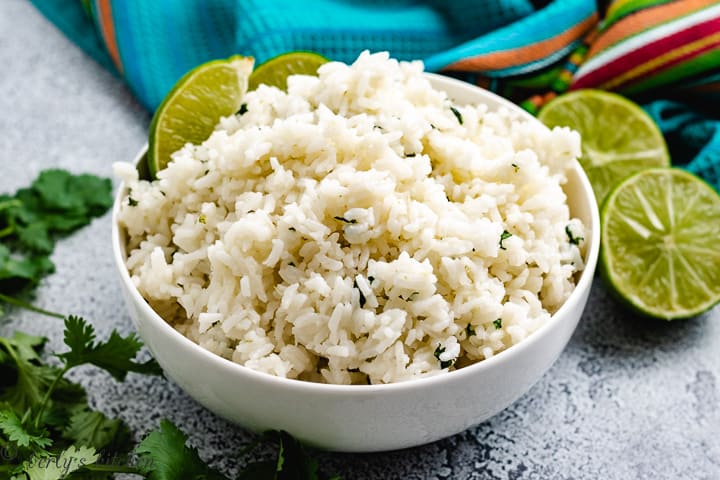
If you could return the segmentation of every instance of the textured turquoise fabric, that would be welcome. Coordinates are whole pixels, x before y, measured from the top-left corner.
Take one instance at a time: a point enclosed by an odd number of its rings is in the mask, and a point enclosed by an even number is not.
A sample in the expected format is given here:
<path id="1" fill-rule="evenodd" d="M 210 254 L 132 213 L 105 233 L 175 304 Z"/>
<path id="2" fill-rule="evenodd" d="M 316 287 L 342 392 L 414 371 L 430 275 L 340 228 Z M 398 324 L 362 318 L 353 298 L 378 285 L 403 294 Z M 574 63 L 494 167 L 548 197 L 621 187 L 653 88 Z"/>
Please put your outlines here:
<path id="1" fill-rule="evenodd" d="M 368 1 L 316 0 L 311 3 L 294 0 L 240 0 L 236 2 L 237 25 L 237 51 L 251 53 L 260 62 L 286 51 L 299 50 L 310 50 L 318 52 L 334 60 L 349 62 L 355 59 L 361 50 L 380 51 L 387 50 L 395 58 L 404 60 L 425 58 L 431 53 L 447 49 L 516 20 L 534 11 L 529 1 L 523 0 L 450 2 L 446 1 L 422 2 L 403 0 Z"/>
<path id="2" fill-rule="evenodd" d="M 587 16 L 595 7 L 595 0 L 556 0 L 537 11 L 530 0 L 154 0 L 101 0 L 112 6 L 114 29 L 122 66 L 121 73 L 140 102 L 152 111 L 183 73 L 202 62 L 238 53 L 253 56 L 260 62 L 288 50 L 313 50 L 337 60 L 352 61 L 364 48 L 373 51 L 387 50 L 398 59 L 424 59 L 428 70 L 436 70 L 467 55 L 513 48 L 550 38 Z M 717 114 L 701 114 L 686 105 L 656 100 L 644 106 L 656 120 L 666 136 L 674 163 L 700 175 L 720 191 L 720 125 Z M 89 2 L 96 15 L 87 15 L 79 0 L 31 0 L 39 10 L 85 51 L 105 67 L 115 70 L 99 33 L 97 18 L 99 0 Z M 483 72 L 489 76 L 517 75 L 543 68 L 568 52 L 562 51 L 542 61 L 520 66 L 513 71 Z M 708 94 L 708 101 L 719 101 Z"/>
<path id="3" fill-rule="evenodd" d="M 669 148 L 673 164 L 684 168 L 702 177 L 720 192 L 720 121 L 690 109 L 684 104 L 669 101 L 659 100 L 645 106 L 646 110 L 658 124 L 663 132 Z"/>

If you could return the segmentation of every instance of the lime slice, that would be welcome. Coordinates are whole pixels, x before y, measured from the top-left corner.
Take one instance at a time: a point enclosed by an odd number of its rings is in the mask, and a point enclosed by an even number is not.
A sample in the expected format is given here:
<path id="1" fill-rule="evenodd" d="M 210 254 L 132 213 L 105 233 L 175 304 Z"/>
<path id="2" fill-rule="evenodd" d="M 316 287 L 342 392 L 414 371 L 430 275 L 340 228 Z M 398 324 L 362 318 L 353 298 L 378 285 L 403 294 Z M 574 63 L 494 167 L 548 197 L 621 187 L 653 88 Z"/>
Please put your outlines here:
<path id="1" fill-rule="evenodd" d="M 597 90 L 588 89 L 574 91 L 557 97 L 546 105 L 539 113 L 538 118 L 549 127 L 567 126 L 580 132 L 582 140 L 582 155 L 579 160 L 585 170 L 592 185 L 598 204 L 601 204 L 608 192 L 620 181 L 630 175 L 647 168 L 669 166 L 670 162 L 669 156 L 663 136 L 655 123 L 638 105 L 627 99 L 616 94 Z"/>
<path id="2" fill-rule="evenodd" d="M 685 171 L 673 168 L 647 169 L 623 181 L 608 196 L 601 212 L 601 272 L 610 287 L 620 298 L 640 312 L 649 316 L 668 320 L 692 317 L 704 312 L 720 301 L 720 251 L 715 244 L 720 236 L 720 195 L 702 180 Z"/>
<path id="3" fill-rule="evenodd" d="M 321 55 L 311 52 L 297 51 L 279 55 L 268 60 L 257 67 L 250 76 L 248 89 L 252 91 L 256 89 L 260 84 L 265 84 L 270 86 L 274 86 L 282 90 L 287 90 L 287 77 L 294 74 L 316 75 L 318 67 L 330 60 Z"/>
<path id="4" fill-rule="evenodd" d="M 171 154 L 183 147 L 187 143 L 199 144 L 210 136 L 221 117 L 231 115 L 238 111 L 247 88 L 248 78 L 252 70 L 254 62 L 252 57 L 234 56 L 227 59 L 207 62 L 195 68 L 183 76 L 167 95 L 154 114 L 149 130 L 148 165 L 152 178 L 169 163 Z"/>

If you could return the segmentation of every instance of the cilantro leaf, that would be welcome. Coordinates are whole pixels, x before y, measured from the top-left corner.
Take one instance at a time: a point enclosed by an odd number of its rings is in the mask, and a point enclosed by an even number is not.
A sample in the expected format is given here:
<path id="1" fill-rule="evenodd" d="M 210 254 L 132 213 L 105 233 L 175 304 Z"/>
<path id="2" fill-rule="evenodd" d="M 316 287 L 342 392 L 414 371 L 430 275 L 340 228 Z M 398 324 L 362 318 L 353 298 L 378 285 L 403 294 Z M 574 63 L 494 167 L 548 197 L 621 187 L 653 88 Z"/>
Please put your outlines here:
<path id="1" fill-rule="evenodd" d="M 89 223 L 90 218 L 104 213 L 112 204 L 112 198 L 111 193 L 112 185 L 110 180 L 86 174 L 74 175 L 64 170 L 58 169 L 49 169 L 41 172 L 37 179 L 32 183 L 31 190 L 37 194 L 46 209 L 69 212 L 74 215 L 84 216 Z"/>
<path id="2" fill-rule="evenodd" d="M 10 339 L 5 339 L 8 345 L 10 345 L 21 359 L 29 361 L 40 359 L 39 355 L 48 339 L 46 337 L 31 335 L 17 330 Z"/>
<path id="3" fill-rule="evenodd" d="M 72 414 L 68 426 L 63 433 L 63 437 L 74 442 L 74 444 L 92 447 L 99 451 L 108 447 L 113 446 L 110 450 L 115 451 L 122 450 L 124 446 L 129 444 L 130 440 L 130 433 L 126 425 L 119 419 L 110 419 L 100 412 L 91 410 L 85 406 L 82 408 L 77 408 Z"/>
<path id="4" fill-rule="evenodd" d="M 227 480 L 222 474 L 206 465 L 199 457 L 197 450 L 186 445 L 187 436 L 167 419 L 160 421 L 160 428 L 148 434 L 135 450 L 139 458 L 138 465 L 143 473 L 151 480 L 174 480 L 180 478 L 191 480 Z"/>
<path id="5" fill-rule="evenodd" d="M 4 433 L 8 440 L 14 443 L 19 447 L 28 447 L 34 450 L 41 450 L 51 445 L 52 441 L 49 437 L 47 430 L 36 428 L 26 424 L 18 417 L 14 411 L 6 407 L 0 411 L 0 430 Z"/>
<path id="6" fill-rule="evenodd" d="M 50 260 L 46 255 L 31 255 L 12 252 L 8 247 L 0 242 L 0 285 L 7 283 L 8 280 L 20 280 L 24 283 L 34 284 L 43 276 L 54 271 L 54 266 Z M 11 290 L 8 288 L 0 288 L 0 291 Z"/>
<path id="7" fill-rule="evenodd" d="M 318 462 L 308 454 L 301 442 L 285 431 L 268 431 L 263 434 L 260 440 L 276 443 L 278 452 L 276 460 L 261 460 L 248 464 L 240 474 L 239 480 L 322 480 L 318 470 Z M 340 476 L 333 476 L 332 480 L 340 480 Z"/>
<path id="8" fill-rule="evenodd" d="M 94 448 L 86 447 L 81 447 L 71 446 L 56 455 L 36 455 L 24 462 L 23 469 L 28 476 L 30 480 L 59 480 L 67 477 L 72 473 L 86 466 L 95 463 L 100 457 Z"/>
<path id="9" fill-rule="evenodd" d="M 129 371 L 147 374 L 161 374 L 162 370 L 154 359 L 139 364 L 133 360 L 139 351 L 142 345 L 134 332 L 124 338 L 114 330 L 107 341 L 95 343 L 95 334 L 93 326 L 80 317 L 70 315 L 65 321 L 64 342 L 71 350 L 58 356 L 64 363 L 67 368 L 89 363 L 105 370 L 121 382 Z"/>
<path id="10" fill-rule="evenodd" d="M 13 338 L 0 337 L 0 351 L 4 351 L 3 362 L 4 373 L 0 382 L 0 400 L 7 403 L 17 412 L 24 412 L 29 408 L 35 407 L 42 401 L 45 391 L 59 372 L 57 368 L 41 364 L 38 355 L 38 351 L 46 339 L 22 334 L 15 334 Z"/>

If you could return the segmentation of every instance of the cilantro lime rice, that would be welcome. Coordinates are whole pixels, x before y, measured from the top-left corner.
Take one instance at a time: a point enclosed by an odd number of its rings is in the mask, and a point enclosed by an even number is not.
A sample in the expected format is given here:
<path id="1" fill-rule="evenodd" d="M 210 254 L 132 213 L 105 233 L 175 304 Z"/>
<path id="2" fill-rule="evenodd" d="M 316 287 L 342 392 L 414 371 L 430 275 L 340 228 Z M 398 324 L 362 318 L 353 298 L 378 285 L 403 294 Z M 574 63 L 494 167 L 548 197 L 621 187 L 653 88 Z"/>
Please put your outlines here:
<path id="1" fill-rule="evenodd" d="M 580 135 L 564 128 L 549 129 L 504 110 L 490 111 L 483 105 L 459 105 L 442 92 L 433 89 L 419 62 L 396 62 L 383 53 L 363 54 L 350 66 L 333 61 L 320 67 L 318 77 L 295 76 L 288 78 L 288 93 L 264 85 L 247 94 L 240 113 L 221 120 L 214 133 L 201 145 L 185 145 L 153 182 L 138 180 L 134 166 L 118 163 L 115 170 L 129 189 L 118 218 L 127 235 L 127 267 L 138 290 L 164 319 L 203 348 L 250 368 L 282 377 L 336 384 L 388 383 L 437 374 L 488 358 L 521 341 L 544 324 L 574 290 L 574 275 L 582 269 L 583 224 L 570 216 L 563 184 L 580 151 Z"/>

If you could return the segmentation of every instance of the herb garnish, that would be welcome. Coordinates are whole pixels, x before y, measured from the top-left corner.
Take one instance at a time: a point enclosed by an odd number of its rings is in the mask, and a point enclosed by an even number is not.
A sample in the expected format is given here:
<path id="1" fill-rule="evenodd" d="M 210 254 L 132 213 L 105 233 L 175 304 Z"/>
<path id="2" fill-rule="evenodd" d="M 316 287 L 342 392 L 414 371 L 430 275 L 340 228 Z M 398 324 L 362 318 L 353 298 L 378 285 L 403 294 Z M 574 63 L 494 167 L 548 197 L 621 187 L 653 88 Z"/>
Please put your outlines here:
<path id="1" fill-rule="evenodd" d="M 574 245 L 579 245 L 580 242 L 584 240 L 584 237 L 580 236 L 574 236 L 570 228 L 570 225 L 566 225 L 565 228 L 566 235 L 568 236 L 568 242 Z"/>
<path id="2" fill-rule="evenodd" d="M 447 361 L 440 360 L 440 355 L 445 352 L 445 348 L 440 344 L 439 343 L 436 349 L 435 348 L 434 354 L 435 358 L 440 362 L 440 366 L 442 370 L 448 368 L 453 365 L 455 360 L 454 359 L 450 360 L 445 360 Z"/>
<path id="3" fill-rule="evenodd" d="M 504 230 L 501 235 L 500 237 L 499 244 L 499 248 L 503 250 L 506 250 L 506 248 L 503 244 L 504 240 L 505 240 L 513 235 L 511 233 L 506 230 Z"/>
<path id="4" fill-rule="evenodd" d="M 493 326 L 498 330 L 502 328 L 502 320 L 501 318 L 497 318 L 497 319 L 493 321 Z"/>
<path id="5" fill-rule="evenodd" d="M 354 219 L 347 219 L 341 216 L 335 216 L 334 219 L 350 224 L 356 224 L 358 220 Z"/>
<path id="6" fill-rule="evenodd" d="M 461 126 L 463 123 L 463 118 L 461 114 L 454 106 L 450 106 L 450 109 L 458 121 Z"/>
<path id="7" fill-rule="evenodd" d="M 237 113 L 239 115 L 244 115 L 248 110 L 247 104 L 246 103 L 242 103 Z"/>
<path id="8" fill-rule="evenodd" d="M 466 327 L 466 332 L 468 337 L 471 336 L 475 335 L 476 333 L 474 328 L 473 325 L 469 324 Z"/>
<path id="9" fill-rule="evenodd" d="M 51 169 L 42 172 L 29 187 L 20 189 L 13 195 L 0 194 L 0 280 L 0 303 L 18 303 L 13 297 L 26 288 L 34 286 L 46 275 L 55 270 L 50 258 L 57 238 L 71 233 L 107 211 L 112 204 L 111 180 L 85 174 L 75 175 L 63 170 Z"/>
<path id="10" fill-rule="evenodd" d="M 519 171 L 520 167 L 516 163 L 512 163 L 511 165 L 513 168 L 516 174 Z"/>
<path id="11" fill-rule="evenodd" d="M 359 294 L 359 302 L 360 308 L 363 308 L 366 303 L 366 298 L 363 293 L 361 289 L 359 287 L 356 280 L 354 280 L 353 283 L 353 288 L 357 289 Z"/>
<path id="12" fill-rule="evenodd" d="M 138 201 L 133 198 L 129 196 L 128 197 L 128 205 L 132 207 L 134 207 L 138 205 Z"/>

